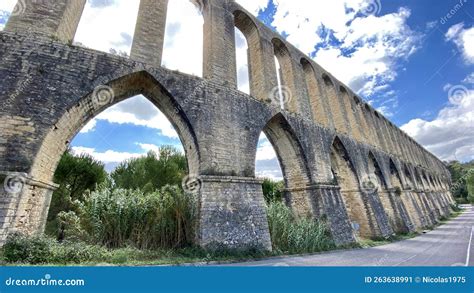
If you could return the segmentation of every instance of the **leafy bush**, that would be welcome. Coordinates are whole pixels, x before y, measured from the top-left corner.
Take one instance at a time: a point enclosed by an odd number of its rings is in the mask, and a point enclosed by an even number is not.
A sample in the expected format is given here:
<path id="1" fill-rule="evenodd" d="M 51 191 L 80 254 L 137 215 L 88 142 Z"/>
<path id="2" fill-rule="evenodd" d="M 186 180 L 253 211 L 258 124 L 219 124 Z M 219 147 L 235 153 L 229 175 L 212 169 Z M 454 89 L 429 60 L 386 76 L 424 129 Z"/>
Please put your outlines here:
<path id="1" fill-rule="evenodd" d="M 141 249 L 172 248 L 181 247 L 191 244 L 194 236 L 194 229 L 196 213 L 196 204 L 193 197 L 186 194 L 178 187 L 165 186 L 160 191 L 146 194 L 138 190 L 133 191 L 121 189 L 110 190 L 105 188 L 92 193 L 84 202 L 80 208 L 80 214 L 82 226 L 94 244 L 100 244 L 112 248 L 131 246 Z"/>
<path id="2" fill-rule="evenodd" d="M 328 250 L 335 247 L 335 246 L 327 226 L 324 221 L 307 218 L 302 218 L 296 217 L 286 205 L 280 202 L 270 202 L 267 208 L 267 212 L 270 232 L 273 248 L 274 250 L 286 253 L 310 253 Z"/>
<path id="3" fill-rule="evenodd" d="M 171 146 L 162 146 L 157 153 L 153 152 L 149 152 L 146 156 L 138 158 L 131 159 L 121 164 L 112 172 L 111 176 L 117 188 L 132 189 L 140 189 L 147 193 L 153 192 L 167 185 L 176 185 L 180 186 L 183 178 L 187 173 L 187 164 L 185 156 L 178 150 Z"/>
<path id="4" fill-rule="evenodd" d="M 283 197 L 284 182 L 280 181 L 276 182 L 270 179 L 266 178 L 263 182 L 262 186 L 263 192 L 264 197 L 266 202 L 269 203 L 273 201 L 281 201 Z"/>
<path id="5" fill-rule="evenodd" d="M 103 262 L 109 259 L 111 252 L 106 248 L 101 246 L 95 245 L 90 245 L 83 242 L 70 242 L 69 241 L 62 243 L 57 243 L 56 241 L 52 247 L 52 253 L 48 263 L 52 263 L 67 264 L 72 263 L 77 264 L 91 262 Z"/>
<path id="6" fill-rule="evenodd" d="M 8 236 L 6 242 L 3 247 L 3 256 L 7 262 L 16 263 L 29 263 L 34 264 L 45 263 L 49 261 L 51 254 L 52 244 L 53 242 L 49 239 L 43 236 L 38 236 L 28 237 L 18 233 L 15 233 Z"/>
<path id="7" fill-rule="evenodd" d="M 65 212 L 63 211 L 58 214 L 56 219 L 57 225 L 57 240 L 61 241 L 65 239 L 72 241 L 85 240 L 87 239 L 87 237 L 84 230 L 82 229 L 79 216 L 73 211 Z"/>
<path id="8" fill-rule="evenodd" d="M 59 243 L 52 239 L 44 236 L 26 236 L 18 233 L 10 234 L 2 249 L 4 260 L 9 263 L 36 264 L 44 264 L 49 263 L 64 264 L 73 263 L 77 264 L 81 263 L 103 261 L 109 258 L 110 252 L 104 247 L 89 245 L 82 242 L 71 242 Z"/>
<path id="9" fill-rule="evenodd" d="M 104 164 L 96 160 L 89 155 L 85 154 L 75 156 L 69 148 L 62 156 L 54 175 L 54 182 L 59 184 L 59 188 L 53 193 L 50 209 L 48 215 L 48 221 L 54 221 L 58 213 L 62 211 L 68 211 L 73 210 L 73 202 L 76 200 L 82 200 L 86 190 L 95 190 L 96 185 L 106 181 L 107 179 L 107 174 L 104 168 Z"/>

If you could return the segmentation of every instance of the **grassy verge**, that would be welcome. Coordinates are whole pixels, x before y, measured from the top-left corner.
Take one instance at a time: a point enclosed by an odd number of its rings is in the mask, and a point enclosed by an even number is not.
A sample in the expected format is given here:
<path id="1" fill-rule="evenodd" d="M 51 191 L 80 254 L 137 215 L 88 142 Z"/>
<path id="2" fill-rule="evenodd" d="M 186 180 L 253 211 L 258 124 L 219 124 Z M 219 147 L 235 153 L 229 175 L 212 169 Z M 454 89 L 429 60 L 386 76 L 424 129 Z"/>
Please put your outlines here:
<path id="1" fill-rule="evenodd" d="M 274 247 L 273 252 L 251 251 L 239 251 L 221 250 L 210 252 L 198 247 L 191 247 L 176 249 L 161 249 L 145 250 L 132 247 L 118 248 L 108 248 L 98 245 L 93 245 L 82 242 L 73 242 L 67 241 L 59 243 L 52 239 L 44 236 L 28 237 L 18 235 L 10 239 L 5 246 L 0 249 L 0 265 L 26 266 L 31 265 L 66 266 L 73 265 L 94 266 L 125 265 L 130 266 L 153 265 L 177 265 L 191 263 L 234 262 L 256 260 L 268 257 L 288 255 L 300 255 L 337 249 L 366 248 L 389 244 L 393 242 L 412 238 L 418 236 L 418 233 L 412 233 L 396 235 L 388 239 L 361 239 L 358 243 L 345 247 L 336 247 L 330 240 L 321 236 L 327 233 L 326 228 L 319 223 L 315 228 L 312 223 L 293 218 L 280 206 L 276 206 L 273 211 L 274 215 L 270 217 L 270 226 L 276 229 L 276 223 L 287 222 L 288 229 L 271 230 Z M 290 245 L 288 244 L 305 234 L 309 228 L 318 230 L 318 237 L 314 236 L 314 241 L 295 242 Z M 437 226 L 444 224 L 462 214 L 463 210 L 452 213 L 449 217 L 442 219 Z"/>

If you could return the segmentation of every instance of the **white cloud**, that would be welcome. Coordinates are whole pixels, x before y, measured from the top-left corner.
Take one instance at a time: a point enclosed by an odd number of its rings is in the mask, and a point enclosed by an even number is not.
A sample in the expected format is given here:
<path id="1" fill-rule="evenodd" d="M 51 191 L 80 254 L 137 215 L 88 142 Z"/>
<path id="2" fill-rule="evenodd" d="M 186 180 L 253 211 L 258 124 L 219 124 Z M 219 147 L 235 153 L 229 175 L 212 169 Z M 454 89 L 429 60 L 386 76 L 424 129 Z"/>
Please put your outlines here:
<path id="1" fill-rule="evenodd" d="M 101 51 L 108 52 L 112 48 L 118 51 L 122 51 L 130 53 L 131 43 L 135 28 L 138 13 L 139 1 L 107 1 L 104 3 L 98 3 L 94 1 L 87 1 L 74 41 L 82 44 L 87 47 Z"/>
<path id="2" fill-rule="evenodd" d="M 158 108 L 154 105 L 146 98 L 140 95 L 126 100 L 111 107 L 101 113 L 88 123 L 80 132 L 83 133 L 92 132 L 95 128 L 97 120 L 103 120 L 110 123 L 121 124 L 129 124 L 146 127 L 159 130 L 162 135 L 174 139 L 180 138 L 172 125 L 164 114 L 160 112 Z"/>
<path id="3" fill-rule="evenodd" d="M 281 33 L 288 35 L 287 40 L 307 54 L 315 54 L 315 60 L 356 92 L 377 103 L 383 102 L 384 96 L 379 94 L 390 90 L 389 84 L 396 79 L 400 62 L 412 55 L 418 48 L 420 36 L 410 29 L 407 23 L 411 11 L 406 8 L 401 8 L 396 12 L 384 15 L 363 15 L 360 11 L 370 4 L 379 3 L 368 0 L 349 0 L 315 1 L 293 0 L 294 1 L 277 1 L 277 10 L 272 24 Z M 385 105 L 386 112 L 397 103 L 390 105 Z M 375 11 L 380 11 L 381 7 L 375 7 Z"/>
<path id="4" fill-rule="evenodd" d="M 474 27 L 468 28 L 464 28 L 464 23 L 459 23 L 450 27 L 445 35 L 446 40 L 454 42 L 462 53 L 465 61 L 468 64 L 474 64 Z"/>
<path id="5" fill-rule="evenodd" d="M 249 78 L 248 55 L 248 46 L 246 38 L 240 30 L 236 29 L 235 31 L 236 47 L 236 57 L 237 75 L 238 89 L 243 92 L 249 94 L 250 92 Z"/>
<path id="6" fill-rule="evenodd" d="M 274 180 L 281 180 L 283 176 L 282 173 L 281 168 L 278 161 L 277 156 L 273 147 L 263 132 L 259 139 L 257 150 L 256 159 L 256 176 L 260 178 L 268 178 Z"/>
<path id="7" fill-rule="evenodd" d="M 256 173 L 256 177 L 259 178 L 266 178 L 270 179 L 274 181 L 278 181 L 283 180 L 283 175 L 282 177 L 281 171 L 277 170 L 264 170 L 260 171 L 257 171 Z"/>
<path id="8" fill-rule="evenodd" d="M 257 149 L 256 159 L 257 161 L 268 160 L 276 159 L 277 157 L 273 147 L 269 141 L 266 138 L 260 139 L 258 148 Z"/>
<path id="9" fill-rule="evenodd" d="M 96 119 L 92 119 L 81 129 L 80 133 L 83 134 L 87 133 L 92 132 L 94 131 L 97 123 L 97 121 Z"/>
<path id="10" fill-rule="evenodd" d="M 463 81 L 463 83 L 470 84 L 474 84 L 474 72 L 472 73 L 470 73 Z"/>
<path id="11" fill-rule="evenodd" d="M 9 12 L 13 11 L 15 4 L 19 1 L 15 0 L 2 0 L 0 3 L 0 11 L 5 11 Z"/>
<path id="12" fill-rule="evenodd" d="M 131 124 L 139 126 L 143 126 L 159 130 L 161 134 L 167 137 L 177 139 L 178 135 L 166 116 L 159 111 L 149 100 L 142 96 L 138 96 L 122 102 L 113 107 L 111 107 L 97 116 L 96 119 L 101 120 L 105 120 L 111 123 L 126 124 Z"/>
<path id="13" fill-rule="evenodd" d="M 456 86 L 456 92 L 450 90 L 449 105 L 441 110 L 433 121 L 428 121 L 421 119 L 415 119 L 400 127 L 432 152 L 443 160 L 452 160 L 469 161 L 474 159 L 474 91 L 461 86 Z"/>
<path id="14" fill-rule="evenodd" d="M 79 147 L 72 147 L 73 152 L 78 155 L 82 154 L 86 154 L 91 156 L 95 159 L 104 163 L 105 164 L 115 163 L 119 163 L 133 158 L 137 158 L 144 155 L 143 153 L 137 153 L 119 152 L 111 150 L 108 150 L 104 152 L 98 152 L 93 148 L 82 147 L 78 146 Z"/>
<path id="15" fill-rule="evenodd" d="M 169 1 L 167 19 L 162 65 L 167 68 L 198 76 L 202 76 L 203 57 L 203 18 L 200 14 L 196 6 L 192 4 L 190 0 L 175 0 Z"/>
<path id="16" fill-rule="evenodd" d="M 151 151 L 155 153 L 155 154 L 159 154 L 160 147 L 156 145 L 153 144 L 137 143 L 143 150 L 147 152 L 147 153 Z"/>
<path id="17" fill-rule="evenodd" d="M 258 14 L 259 11 L 264 9 L 268 6 L 269 0 L 237 0 L 236 2 L 250 12 L 255 15 L 259 15 Z"/>
<path id="18" fill-rule="evenodd" d="M 123 152 L 119 152 L 112 150 L 108 150 L 104 152 L 98 152 L 93 148 L 78 146 L 72 147 L 72 151 L 77 155 L 86 154 L 91 156 L 95 159 L 104 163 L 105 164 L 120 163 L 133 158 L 138 158 L 146 155 L 149 151 L 153 151 L 158 155 L 160 147 L 152 144 L 139 143 L 135 143 L 143 150 L 143 152 L 137 153 Z"/>

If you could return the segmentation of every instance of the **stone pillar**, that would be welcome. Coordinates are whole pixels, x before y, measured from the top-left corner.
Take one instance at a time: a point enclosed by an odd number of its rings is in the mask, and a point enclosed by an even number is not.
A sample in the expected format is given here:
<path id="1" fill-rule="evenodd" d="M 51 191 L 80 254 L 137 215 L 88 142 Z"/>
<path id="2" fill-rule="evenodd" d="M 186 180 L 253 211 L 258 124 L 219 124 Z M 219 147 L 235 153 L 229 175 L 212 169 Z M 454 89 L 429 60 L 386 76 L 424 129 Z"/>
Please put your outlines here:
<path id="1" fill-rule="evenodd" d="M 235 39 L 234 16 L 226 7 L 228 1 L 224 0 L 207 0 L 203 8 L 204 24 L 204 40 L 203 77 L 219 84 L 232 88 L 237 88 L 236 58 Z"/>
<path id="2" fill-rule="evenodd" d="M 294 73 L 294 79 L 295 87 L 294 85 L 295 92 L 291 98 L 293 101 L 289 102 L 295 102 L 297 109 L 297 113 L 306 119 L 312 120 L 313 118 L 310 102 L 310 97 L 307 89 L 306 82 L 305 74 L 302 66 L 300 63 L 296 63 L 292 58 L 293 69 Z"/>
<path id="3" fill-rule="evenodd" d="M 382 237 L 389 237 L 394 234 L 394 231 L 390 225 L 388 216 L 381 201 L 380 196 L 378 191 L 370 192 L 366 191 L 361 192 L 365 195 L 365 198 L 371 206 L 380 231 Z"/>
<path id="4" fill-rule="evenodd" d="M 409 232 L 414 231 L 414 227 L 409 216 L 401 199 L 401 193 L 394 188 L 390 188 L 390 189 L 379 191 L 383 205 L 391 221 L 392 229 L 397 233 L 405 233 Z"/>
<path id="5" fill-rule="evenodd" d="M 22 0 L 18 1 L 5 27 L 5 31 L 12 32 L 41 34 L 61 40 L 63 42 L 72 42 L 78 26 L 86 1 L 87 0 L 72 0 L 68 1 L 64 0 L 52 1 Z"/>
<path id="6" fill-rule="evenodd" d="M 411 189 L 405 189 L 401 191 L 400 199 L 406 208 L 409 215 L 412 220 L 412 224 L 414 225 L 414 229 L 422 229 L 425 225 L 426 227 L 424 216 L 417 202 L 413 197 L 411 191 Z"/>
<path id="7" fill-rule="evenodd" d="M 425 192 L 422 190 L 416 190 L 415 193 L 418 197 L 425 212 L 425 216 L 427 220 L 427 224 L 431 226 L 435 225 L 437 222 L 435 215 L 435 212 L 430 207 L 428 201 L 427 201 Z"/>
<path id="8" fill-rule="evenodd" d="M 140 0 L 140 4 L 139 9 L 130 57 L 134 60 L 146 63 L 157 67 L 162 65 L 161 64 L 163 49 L 167 14 L 168 0 Z"/>
<path id="9" fill-rule="evenodd" d="M 2 245 L 8 235 L 14 232 L 19 232 L 30 235 L 32 234 L 43 233 L 46 224 L 52 193 L 58 186 L 52 183 L 47 183 L 38 181 L 30 177 L 26 173 L 8 172 L 1 172 L 0 177 L 0 245 Z"/>
<path id="10" fill-rule="evenodd" d="M 341 193 L 341 190 L 339 186 L 319 184 L 307 187 L 307 191 L 310 195 L 310 199 L 313 212 L 313 217 L 319 219 L 326 219 L 330 230 L 336 245 L 347 245 L 356 241 L 353 228 L 345 207 Z"/>
<path id="11" fill-rule="evenodd" d="M 201 184 L 200 197 L 200 214 L 197 241 L 203 248 L 217 249 L 221 248 L 236 249 L 248 249 L 252 248 L 271 251 L 272 248 L 267 219 L 262 188 L 262 181 L 250 178 L 215 176 L 201 176 L 199 179 Z"/>

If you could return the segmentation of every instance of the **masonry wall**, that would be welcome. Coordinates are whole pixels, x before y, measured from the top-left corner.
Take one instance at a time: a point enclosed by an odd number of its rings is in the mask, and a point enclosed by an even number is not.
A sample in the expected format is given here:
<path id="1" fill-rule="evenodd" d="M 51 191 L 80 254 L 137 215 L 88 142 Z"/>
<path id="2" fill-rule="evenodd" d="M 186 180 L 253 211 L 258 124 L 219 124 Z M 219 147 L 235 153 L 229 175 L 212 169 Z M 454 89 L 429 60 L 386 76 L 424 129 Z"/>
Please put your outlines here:
<path id="1" fill-rule="evenodd" d="M 100 112 L 116 103 L 138 94 L 144 94 L 169 118 L 183 142 L 191 174 L 200 182 L 199 197 L 200 223 L 196 240 L 203 246 L 222 245 L 233 248 L 255 247 L 271 249 L 262 191 L 259 183 L 255 178 L 255 162 L 258 139 L 262 131 L 266 133 L 275 148 L 284 173 L 288 203 L 298 215 L 326 218 L 337 244 L 351 243 L 358 237 L 388 237 L 394 233 L 421 229 L 435 224 L 440 217 L 450 212 L 449 173 L 441 162 L 358 97 L 330 74 L 270 29 L 266 27 L 233 1 L 198 0 L 205 22 L 203 79 L 160 68 L 161 52 L 166 12 L 166 1 L 153 2 L 142 0 L 131 59 L 69 45 L 79 21 L 84 1 L 56 1 L 44 19 L 37 19 L 36 30 L 41 33 L 31 35 L 32 19 L 44 13 L 45 6 L 30 3 L 24 14 L 11 19 L 0 36 L 0 130 L 0 174 L 19 183 L 19 190 L 2 189 L 0 205 L 0 237 L 4 237 L 13 231 L 36 233 L 43 229 L 51 193 L 55 186 L 51 181 L 59 158 L 81 127 Z M 251 96 L 236 90 L 234 26 L 239 27 L 249 41 Z M 278 87 L 274 56 L 279 59 L 283 83 L 289 92 L 283 110 L 274 95 Z M 340 151 L 334 155 L 335 141 Z M 369 187 L 378 182 L 378 189 Z"/>

